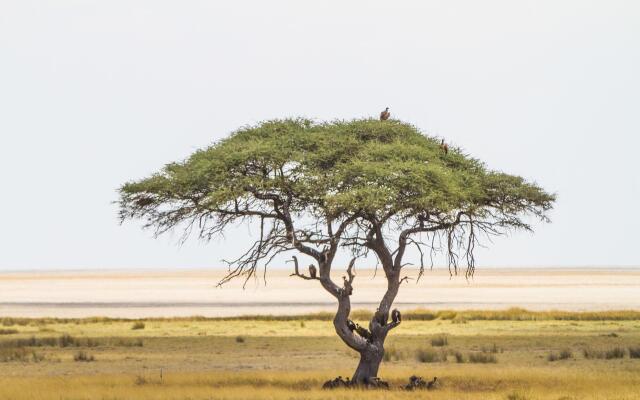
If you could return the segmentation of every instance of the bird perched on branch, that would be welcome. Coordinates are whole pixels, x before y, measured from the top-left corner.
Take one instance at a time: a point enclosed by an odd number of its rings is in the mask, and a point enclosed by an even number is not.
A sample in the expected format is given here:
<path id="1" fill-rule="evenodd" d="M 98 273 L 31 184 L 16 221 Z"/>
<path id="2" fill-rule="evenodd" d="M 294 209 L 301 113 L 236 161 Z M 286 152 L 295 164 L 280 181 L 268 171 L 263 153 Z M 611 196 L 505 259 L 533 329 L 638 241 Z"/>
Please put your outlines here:
<path id="1" fill-rule="evenodd" d="M 448 144 L 445 143 L 443 138 L 441 141 L 440 147 L 443 152 L 447 155 L 449 150 Z"/>
<path id="2" fill-rule="evenodd" d="M 385 121 L 389 119 L 390 115 L 391 115 L 389 111 L 389 107 L 386 107 L 386 109 L 380 113 L 380 119 L 381 121 Z"/>
<path id="3" fill-rule="evenodd" d="M 347 326 L 352 333 L 356 328 L 356 325 L 352 320 L 348 319 L 347 322 Z"/>
<path id="4" fill-rule="evenodd" d="M 308 268 L 310 277 L 312 278 L 316 278 L 317 274 L 317 271 L 316 267 L 312 264 L 310 264 Z"/>
<path id="5" fill-rule="evenodd" d="M 363 327 L 358 324 L 356 324 L 356 328 L 355 329 L 356 331 L 359 335 L 367 340 L 370 340 L 371 338 L 371 334 L 367 329 Z"/>
<path id="6" fill-rule="evenodd" d="M 349 297 L 353 292 L 353 288 L 351 284 L 348 279 L 344 276 L 343 275 L 344 288 L 345 292 Z"/>
<path id="7" fill-rule="evenodd" d="M 401 321 L 401 314 L 399 310 L 398 309 L 394 309 L 391 315 L 393 323 L 400 323 Z"/>

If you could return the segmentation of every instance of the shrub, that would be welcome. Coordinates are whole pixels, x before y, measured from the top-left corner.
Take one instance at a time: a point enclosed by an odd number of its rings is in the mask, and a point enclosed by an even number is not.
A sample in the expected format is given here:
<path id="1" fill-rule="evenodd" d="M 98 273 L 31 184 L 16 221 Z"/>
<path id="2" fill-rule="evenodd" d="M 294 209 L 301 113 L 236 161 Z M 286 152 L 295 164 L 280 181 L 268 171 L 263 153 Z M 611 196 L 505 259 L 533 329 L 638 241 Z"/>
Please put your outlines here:
<path id="1" fill-rule="evenodd" d="M 582 350 L 584 358 L 589 359 L 597 359 L 604 358 L 604 352 L 597 350 L 596 350 L 589 348 L 585 348 Z"/>
<path id="2" fill-rule="evenodd" d="M 514 392 L 507 395 L 506 399 L 509 400 L 528 400 L 528 399 L 525 395 L 518 393 Z"/>
<path id="3" fill-rule="evenodd" d="M 625 354 L 625 350 L 620 347 L 616 347 L 614 348 L 606 351 L 605 353 L 605 357 L 606 359 L 610 359 L 623 358 Z"/>
<path id="4" fill-rule="evenodd" d="M 573 352 L 569 349 L 563 349 L 558 353 L 552 352 L 547 356 L 547 360 L 551 362 L 559 360 L 564 360 L 569 359 L 573 357 Z"/>
<path id="5" fill-rule="evenodd" d="M 0 349 L 0 362 L 9 362 L 13 361 L 28 362 L 32 362 L 36 363 L 44 360 L 45 356 L 42 354 L 35 351 L 28 351 L 22 347 L 17 349 Z"/>
<path id="6" fill-rule="evenodd" d="M 493 354 L 481 352 L 475 352 L 469 354 L 468 358 L 470 363 L 497 363 L 497 359 Z"/>
<path id="7" fill-rule="evenodd" d="M 145 329 L 145 323 L 141 321 L 136 321 L 132 326 L 131 330 L 138 330 Z"/>
<path id="8" fill-rule="evenodd" d="M 110 341 L 109 343 L 114 346 L 125 347 L 143 347 L 144 344 L 142 339 L 138 338 L 134 339 L 122 338 L 118 338 Z"/>
<path id="9" fill-rule="evenodd" d="M 442 335 L 440 336 L 438 336 L 431 339 L 431 345 L 434 347 L 440 347 L 448 345 L 448 340 L 446 336 Z"/>
<path id="10" fill-rule="evenodd" d="M 139 386 L 147 384 L 147 381 L 145 377 L 140 375 L 138 375 L 135 380 L 134 383 Z"/>
<path id="11" fill-rule="evenodd" d="M 79 362 L 91 362 L 95 360 L 94 356 L 87 353 L 83 351 L 78 351 L 74 356 L 74 361 Z"/>
<path id="12" fill-rule="evenodd" d="M 457 351 L 456 350 L 453 354 L 457 363 L 463 363 L 466 361 L 465 358 L 461 352 Z"/>
<path id="13" fill-rule="evenodd" d="M 442 361 L 442 358 L 440 354 L 439 354 L 435 351 L 431 349 L 418 349 L 416 352 L 416 358 L 419 362 L 426 363 L 430 363 Z"/>
<path id="14" fill-rule="evenodd" d="M 461 315 L 456 315 L 455 317 L 451 319 L 451 322 L 454 324 L 466 324 L 467 322 L 467 318 Z"/>
<path id="15" fill-rule="evenodd" d="M 628 349 L 630 358 L 640 358 L 640 347 L 629 347 Z"/>
<path id="16" fill-rule="evenodd" d="M 0 335 L 8 335 L 15 334 L 19 332 L 17 329 L 0 329 Z"/>
<path id="17" fill-rule="evenodd" d="M 498 347 L 495 343 L 490 347 L 487 347 L 489 348 L 483 346 L 481 350 L 483 352 L 488 353 L 494 353 L 494 354 L 503 352 L 503 349 Z"/>
<path id="18" fill-rule="evenodd" d="M 386 349 L 385 350 L 384 355 L 383 357 L 384 361 L 396 361 L 400 360 L 404 358 L 404 355 L 398 350 L 394 347 L 390 347 Z"/>
<path id="19" fill-rule="evenodd" d="M 78 342 L 71 336 L 67 334 L 65 334 L 60 337 L 59 336 L 58 343 L 59 347 L 79 346 Z"/>
<path id="20" fill-rule="evenodd" d="M 243 343 L 245 342 L 245 338 L 242 336 L 237 336 L 235 339 L 236 342 L 239 343 Z"/>
<path id="21" fill-rule="evenodd" d="M 560 356 L 559 354 L 561 360 L 569 359 L 573 357 L 573 354 L 571 350 L 569 349 L 563 349 L 562 351 L 561 349 Z"/>

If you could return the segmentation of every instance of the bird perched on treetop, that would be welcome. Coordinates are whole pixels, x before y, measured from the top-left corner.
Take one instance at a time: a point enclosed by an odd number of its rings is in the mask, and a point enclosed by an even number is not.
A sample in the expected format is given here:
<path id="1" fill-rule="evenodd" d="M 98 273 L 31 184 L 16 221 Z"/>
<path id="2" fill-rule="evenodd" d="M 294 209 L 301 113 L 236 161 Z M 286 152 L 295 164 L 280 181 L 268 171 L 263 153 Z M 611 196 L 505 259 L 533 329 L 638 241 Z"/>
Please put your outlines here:
<path id="1" fill-rule="evenodd" d="M 310 264 L 308 270 L 309 268 L 309 274 L 311 277 L 312 278 L 316 278 L 317 272 L 316 267 L 312 264 Z"/>
<path id="2" fill-rule="evenodd" d="M 448 150 L 449 150 L 448 146 L 444 141 L 444 139 L 442 139 L 441 142 L 440 147 L 445 154 L 446 155 L 448 154 Z"/>
<path id="3" fill-rule="evenodd" d="M 389 107 L 386 107 L 386 109 L 380 113 L 380 119 L 381 121 L 385 121 L 389 119 L 390 115 L 391 115 L 389 111 Z"/>
<path id="4" fill-rule="evenodd" d="M 400 323 L 401 321 L 401 314 L 398 309 L 394 309 L 391 314 L 393 323 Z"/>

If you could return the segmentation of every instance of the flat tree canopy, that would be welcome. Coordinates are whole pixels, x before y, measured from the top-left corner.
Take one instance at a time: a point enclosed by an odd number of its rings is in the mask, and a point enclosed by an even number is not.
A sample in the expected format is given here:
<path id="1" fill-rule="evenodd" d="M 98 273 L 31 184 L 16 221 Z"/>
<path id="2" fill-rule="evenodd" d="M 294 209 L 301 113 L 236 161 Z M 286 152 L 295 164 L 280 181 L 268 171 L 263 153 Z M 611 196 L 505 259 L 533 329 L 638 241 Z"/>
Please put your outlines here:
<path id="1" fill-rule="evenodd" d="M 247 252 L 229 263 L 229 273 L 222 283 L 241 275 L 248 279 L 280 253 L 295 250 L 316 260 L 319 274 L 300 272 L 295 256 L 295 275 L 305 279 L 315 279 L 339 301 L 339 307 L 334 323 L 336 331 L 346 344 L 361 353 L 362 359 L 353 379 L 363 383 L 376 374 L 386 333 L 398 323 L 387 323 L 391 306 L 403 279 L 400 275 L 407 245 L 415 246 L 420 255 L 421 274 L 425 266 L 425 253 L 443 249 L 451 271 L 457 273 L 460 262 L 467 264 L 466 275 L 474 271 L 474 248 L 481 236 L 499 235 L 512 229 L 530 230 L 529 216 L 545 221 L 556 197 L 535 184 L 520 177 L 491 170 L 456 147 L 445 152 L 437 138 L 424 135 L 415 126 L 395 120 L 380 121 L 371 119 L 319 122 L 300 118 L 264 122 L 256 126 L 242 128 L 212 146 L 196 152 L 184 161 L 166 165 L 162 171 L 142 180 L 127 183 L 120 188 L 120 215 L 122 220 L 140 218 L 158 234 L 179 226 L 206 239 L 223 232 L 231 224 L 254 221 L 260 225 L 260 238 L 247 246 Z M 334 284 L 330 276 L 333 259 L 339 247 L 348 248 L 356 256 L 374 252 L 390 285 L 368 330 L 355 332 L 349 317 L 349 297 L 353 289 L 352 261 L 343 285 Z"/>

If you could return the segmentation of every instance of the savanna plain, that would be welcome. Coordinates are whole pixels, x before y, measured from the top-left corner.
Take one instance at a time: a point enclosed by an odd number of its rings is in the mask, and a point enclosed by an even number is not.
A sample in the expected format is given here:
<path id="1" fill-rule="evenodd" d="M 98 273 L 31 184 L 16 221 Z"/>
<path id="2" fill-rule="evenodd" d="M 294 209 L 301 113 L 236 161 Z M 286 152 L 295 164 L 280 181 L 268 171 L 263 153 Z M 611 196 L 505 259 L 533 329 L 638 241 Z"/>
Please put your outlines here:
<path id="1" fill-rule="evenodd" d="M 173 317 L 28 317 L 10 316 L 0 317 L 0 399 L 58 400 L 63 399 L 361 399 L 502 399 L 506 400 L 545 399 L 640 399 L 640 311 L 611 309 L 558 311 L 530 310 L 513 307 L 493 310 L 445 309 L 414 309 L 404 311 L 402 323 L 387 340 L 385 358 L 379 376 L 390 382 L 391 390 L 321 389 L 323 382 L 339 375 L 350 376 L 358 362 L 356 354 L 345 347 L 333 331 L 330 312 L 324 311 L 292 315 Z M 412 374 L 429 379 L 438 376 L 436 389 L 409 392 L 400 389 Z M 351 314 L 355 321 L 366 325 L 371 311 L 358 310 Z M 19 314 L 19 307 L 7 303 L 3 307 Z"/>

